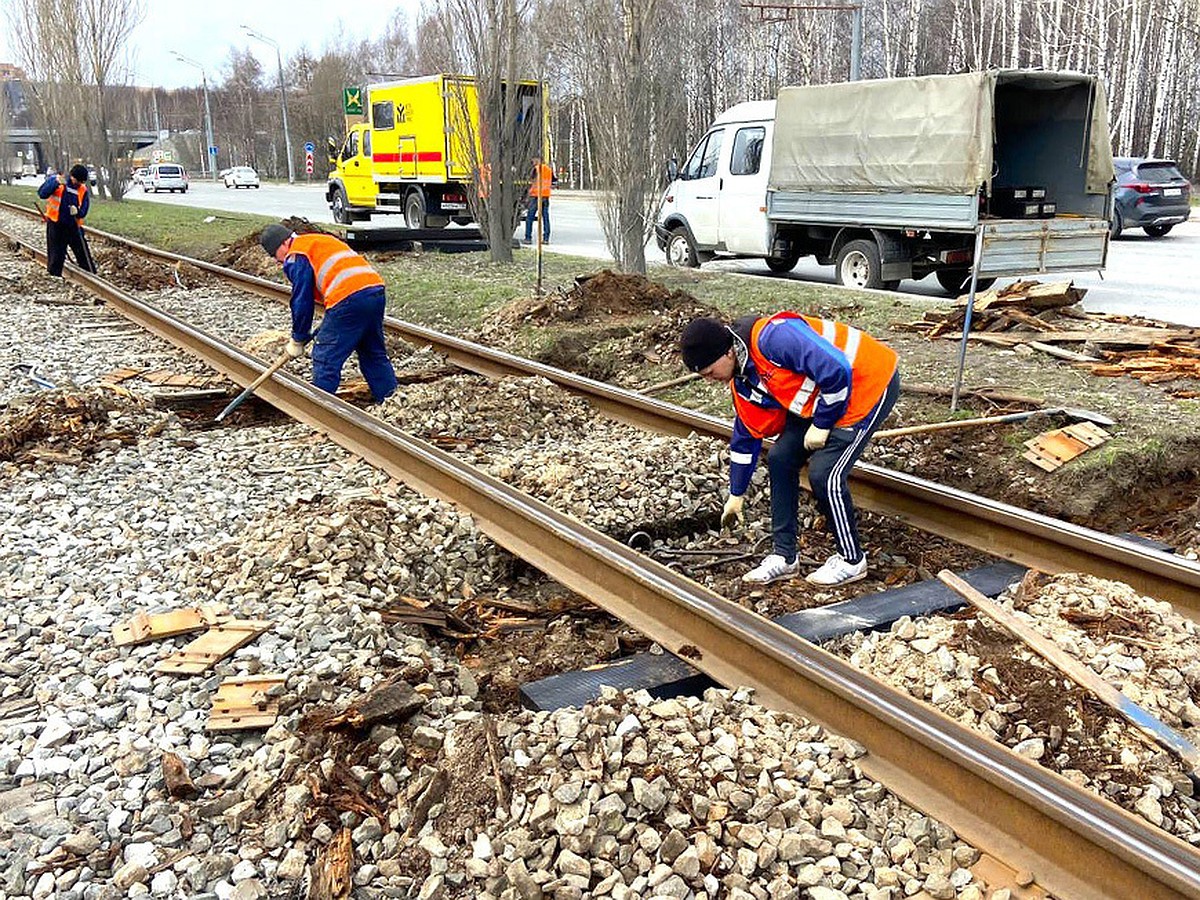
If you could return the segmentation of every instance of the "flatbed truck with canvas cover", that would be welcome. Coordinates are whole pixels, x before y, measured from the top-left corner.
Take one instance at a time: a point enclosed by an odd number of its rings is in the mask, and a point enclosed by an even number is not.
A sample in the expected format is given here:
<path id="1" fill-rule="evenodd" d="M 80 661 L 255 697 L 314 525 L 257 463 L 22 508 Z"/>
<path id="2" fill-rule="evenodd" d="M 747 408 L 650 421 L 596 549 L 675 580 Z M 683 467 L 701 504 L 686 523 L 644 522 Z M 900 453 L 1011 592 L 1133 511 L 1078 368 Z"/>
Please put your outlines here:
<path id="1" fill-rule="evenodd" d="M 657 242 L 671 264 L 694 266 L 718 254 L 763 258 L 774 272 L 789 271 L 803 255 L 835 266 L 838 283 L 863 288 L 897 288 L 901 279 L 921 279 L 933 273 L 946 290 L 957 294 L 968 282 L 981 229 L 980 286 L 1000 276 L 1102 269 L 1106 260 L 1114 173 L 1103 85 L 1097 77 L 1078 73 L 995 71 L 784 88 L 775 100 L 739 104 L 717 118 L 680 172 L 672 171 L 656 225 Z"/>
<path id="2" fill-rule="evenodd" d="M 411 229 L 440 228 L 452 222 L 463 225 L 473 223 L 474 182 L 482 159 L 477 93 L 473 76 L 438 74 L 373 84 L 366 88 L 362 117 L 348 117 L 348 130 L 340 146 L 330 140 L 330 174 L 325 195 L 335 221 L 344 224 L 369 220 L 373 214 L 403 214 L 405 226 Z M 538 154 L 546 116 L 545 95 L 539 82 L 517 82 L 516 137 L 530 159 Z"/>

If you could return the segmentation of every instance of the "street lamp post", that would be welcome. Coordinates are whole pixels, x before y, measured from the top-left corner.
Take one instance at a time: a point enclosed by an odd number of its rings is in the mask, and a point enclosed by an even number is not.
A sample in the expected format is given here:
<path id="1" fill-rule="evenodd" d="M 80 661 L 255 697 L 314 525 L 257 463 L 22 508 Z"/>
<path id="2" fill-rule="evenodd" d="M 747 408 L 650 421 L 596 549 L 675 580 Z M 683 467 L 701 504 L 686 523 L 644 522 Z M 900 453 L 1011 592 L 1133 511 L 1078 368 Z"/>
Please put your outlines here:
<path id="1" fill-rule="evenodd" d="M 201 72 L 205 110 L 205 122 L 210 174 L 213 181 L 217 181 L 217 149 L 214 142 L 206 74 L 204 67 L 198 62 L 189 58 L 176 51 L 172 51 L 175 57 L 180 61 L 198 68 Z"/>
<path id="2" fill-rule="evenodd" d="M 281 98 L 282 118 L 285 141 L 285 148 L 287 160 L 288 180 L 290 185 L 295 182 L 295 176 L 294 165 L 288 120 L 284 77 L 280 51 L 278 43 L 245 25 L 242 25 L 243 30 L 252 38 L 256 39 L 273 47 L 276 51 L 280 94 Z"/>

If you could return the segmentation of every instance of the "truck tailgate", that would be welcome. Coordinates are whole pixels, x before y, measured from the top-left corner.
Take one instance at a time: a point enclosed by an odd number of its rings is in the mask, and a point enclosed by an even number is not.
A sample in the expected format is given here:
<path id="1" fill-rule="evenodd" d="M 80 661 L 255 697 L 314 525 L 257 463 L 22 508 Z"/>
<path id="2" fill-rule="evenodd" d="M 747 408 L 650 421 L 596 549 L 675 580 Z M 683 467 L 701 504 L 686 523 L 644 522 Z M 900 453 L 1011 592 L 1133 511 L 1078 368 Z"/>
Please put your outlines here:
<path id="1" fill-rule="evenodd" d="M 985 220 L 982 253 L 979 270 L 981 275 L 1003 276 L 1062 271 L 1082 271 L 1104 268 L 1109 236 L 1108 223 L 1103 219 L 1059 217 L 1052 219 L 1007 220 Z"/>

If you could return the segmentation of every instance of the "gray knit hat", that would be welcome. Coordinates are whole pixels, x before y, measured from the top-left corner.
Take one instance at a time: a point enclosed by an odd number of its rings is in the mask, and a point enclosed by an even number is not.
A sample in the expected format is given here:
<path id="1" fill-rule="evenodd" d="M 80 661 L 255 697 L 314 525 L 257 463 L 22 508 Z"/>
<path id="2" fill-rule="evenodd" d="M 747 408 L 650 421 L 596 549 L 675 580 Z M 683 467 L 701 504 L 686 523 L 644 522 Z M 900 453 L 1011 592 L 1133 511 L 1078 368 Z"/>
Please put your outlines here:
<path id="1" fill-rule="evenodd" d="M 269 256 L 275 256 L 278 249 L 293 234 L 292 230 L 281 224 L 272 224 L 265 227 L 260 236 L 260 244 Z"/>

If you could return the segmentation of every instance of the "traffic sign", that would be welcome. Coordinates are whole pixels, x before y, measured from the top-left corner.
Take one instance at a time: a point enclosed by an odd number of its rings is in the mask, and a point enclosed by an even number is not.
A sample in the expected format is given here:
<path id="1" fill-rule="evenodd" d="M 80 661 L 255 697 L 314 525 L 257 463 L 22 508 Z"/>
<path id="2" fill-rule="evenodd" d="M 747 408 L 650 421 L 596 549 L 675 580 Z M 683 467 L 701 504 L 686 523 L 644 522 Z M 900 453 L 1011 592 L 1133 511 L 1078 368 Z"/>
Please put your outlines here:
<path id="1" fill-rule="evenodd" d="M 304 144 L 304 149 L 306 153 L 311 154 L 315 151 L 315 146 L 313 142 L 309 141 Z"/>
<path id="2" fill-rule="evenodd" d="M 343 89 L 343 97 L 344 111 L 346 115 L 363 115 L 364 111 L 363 107 L 362 90 L 360 87 L 349 87 Z"/>
<path id="3" fill-rule="evenodd" d="M 218 145 L 211 145 L 208 149 L 210 155 L 217 155 L 218 151 Z"/>

